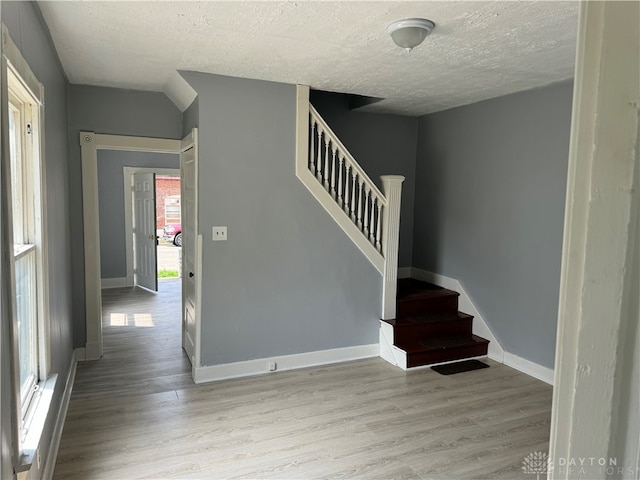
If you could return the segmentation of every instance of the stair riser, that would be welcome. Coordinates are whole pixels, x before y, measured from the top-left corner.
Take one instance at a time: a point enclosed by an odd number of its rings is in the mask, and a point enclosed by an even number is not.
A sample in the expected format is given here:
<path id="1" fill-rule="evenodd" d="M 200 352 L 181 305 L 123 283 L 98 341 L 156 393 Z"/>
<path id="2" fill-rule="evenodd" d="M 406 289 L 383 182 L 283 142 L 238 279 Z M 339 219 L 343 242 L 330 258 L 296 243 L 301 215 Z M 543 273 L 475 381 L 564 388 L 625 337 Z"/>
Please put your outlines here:
<path id="1" fill-rule="evenodd" d="M 404 300 L 397 303 L 397 318 L 401 318 L 411 316 L 435 312 L 453 311 L 452 312 L 458 311 L 458 295 L 450 295 L 439 297 L 426 299 Z"/>
<path id="2" fill-rule="evenodd" d="M 443 362 L 456 360 L 473 357 L 486 355 L 488 350 L 488 342 L 475 345 L 445 349 L 441 350 L 425 352 L 407 353 L 407 367 L 413 367 L 433 364 Z"/>
<path id="3" fill-rule="evenodd" d="M 463 336 L 472 334 L 472 325 L 473 317 L 456 320 L 452 320 L 435 323 L 419 323 L 412 325 L 395 326 L 394 331 L 394 345 L 399 346 L 402 342 L 418 338 L 423 338 L 439 336 Z"/>

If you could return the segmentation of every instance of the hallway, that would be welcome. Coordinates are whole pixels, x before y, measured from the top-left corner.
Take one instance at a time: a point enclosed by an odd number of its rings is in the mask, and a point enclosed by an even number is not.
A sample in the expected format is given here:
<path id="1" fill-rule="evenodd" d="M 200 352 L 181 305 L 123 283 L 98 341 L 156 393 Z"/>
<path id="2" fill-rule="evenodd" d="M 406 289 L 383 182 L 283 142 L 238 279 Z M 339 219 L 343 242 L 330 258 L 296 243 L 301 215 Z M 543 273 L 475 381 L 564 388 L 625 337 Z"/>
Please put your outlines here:
<path id="1" fill-rule="evenodd" d="M 141 288 L 122 288 L 106 289 L 102 291 L 103 311 L 103 358 L 97 361 L 79 362 L 72 397 L 72 404 L 82 398 L 103 395 L 156 393 L 192 385 L 190 364 L 181 347 L 181 279 L 159 280 L 159 291 L 156 295 Z"/>

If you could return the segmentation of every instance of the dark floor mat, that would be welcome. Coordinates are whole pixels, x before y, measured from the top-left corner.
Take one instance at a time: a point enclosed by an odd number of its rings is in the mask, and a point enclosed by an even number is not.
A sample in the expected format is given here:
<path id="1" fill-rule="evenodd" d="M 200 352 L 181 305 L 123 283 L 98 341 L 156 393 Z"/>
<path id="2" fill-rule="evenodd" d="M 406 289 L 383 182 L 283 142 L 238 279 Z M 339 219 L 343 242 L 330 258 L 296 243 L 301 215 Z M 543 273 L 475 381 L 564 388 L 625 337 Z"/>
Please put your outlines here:
<path id="1" fill-rule="evenodd" d="M 467 360 L 459 362 L 431 367 L 431 369 L 442 375 L 450 375 L 470 371 L 487 368 L 491 367 L 490 366 L 480 361 L 476 360 Z"/>

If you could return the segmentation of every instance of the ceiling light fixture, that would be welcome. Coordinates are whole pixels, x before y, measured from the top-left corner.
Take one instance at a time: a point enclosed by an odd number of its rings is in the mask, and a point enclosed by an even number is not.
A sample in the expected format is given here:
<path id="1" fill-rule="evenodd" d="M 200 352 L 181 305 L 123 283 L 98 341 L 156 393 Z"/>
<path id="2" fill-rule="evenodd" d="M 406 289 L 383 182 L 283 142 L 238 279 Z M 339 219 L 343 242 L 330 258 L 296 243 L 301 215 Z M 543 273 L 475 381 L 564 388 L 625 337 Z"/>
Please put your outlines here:
<path id="1" fill-rule="evenodd" d="M 435 26 L 435 23 L 429 20 L 420 18 L 408 18 L 410 19 L 399 20 L 392 23 L 387 26 L 387 32 L 398 46 L 409 52 L 415 47 L 421 44 L 424 40 L 431 32 Z"/>

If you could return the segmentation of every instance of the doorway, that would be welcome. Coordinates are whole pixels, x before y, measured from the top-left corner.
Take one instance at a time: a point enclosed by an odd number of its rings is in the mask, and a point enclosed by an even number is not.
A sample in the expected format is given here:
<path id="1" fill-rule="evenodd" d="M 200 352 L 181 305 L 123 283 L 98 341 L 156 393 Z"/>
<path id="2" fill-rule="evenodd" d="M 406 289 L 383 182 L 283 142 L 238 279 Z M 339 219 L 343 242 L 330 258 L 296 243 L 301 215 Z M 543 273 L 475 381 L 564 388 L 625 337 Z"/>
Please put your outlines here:
<path id="1" fill-rule="evenodd" d="M 86 340 L 83 358 L 89 360 L 101 358 L 103 353 L 101 267 L 100 230 L 98 192 L 98 151 L 113 151 L 142 152 L 160 154 L 176 154 L 180 156 L 181 171 L 180 175 L 184 182 L 183 170 L 189 172 L 187 185 L 197 185 L 197 168 L 184 168 L 184 159 L 189 158 L 188 165 L 197 165 L 197 130 L 193 129 L 183 140 L 178 140 L 98 134 L 91 132 L 81 132 L 80 136 L 83 182 L 83 219 L 84 241 L 86 315 Z M 193 361 L 199 359 L 199 281 L 200 250 L 195 248 L 201 246 L 201 239 L 197 238 L 197 209 L 192 207 L 187 209 L 188 215 L 184 216 L 184 207 L 181 221 L 185 226 L 185 244 L 193 246 L 184 257 L 190 259 L 188 289 L 182 285 L 182 318 L 181 326 L 183 339 L 188 338 L 192 340 L 191 345 L 195 350 L 188 350 L 188 358 Z M 185 311 L 189 312 L 189 322 L 185 322 Z M 127 269 L 133 264 L 133 258 L 129 258 Z M 133 279 L 126 278 L 127 284 L 132 285 Z M 183 275 L 181 280 L 182 284 L 187 275 Z M 124 209 L 125 215 L 131 209 Z M 195 193 L 195 188 L 187 191 Z M 125 239 L 132 238 L 126 234 Z M 190 194 L 187 198 L 196 197 Z"/>
<path id="2" fill-rule="evenodd" d="M 179 171 L 177 175 L 163 175 L 156 173 L 155 185 L 156 195 L 156 218 L 157 254 L 157 276 L 159 281 L 182 278 L 182 255 L 181 191 L 181 181 Z"/>
<path id="3" fill-rule="evenodd" d="M 124 166 L 121 171 L 124 182 L 124 203 L 126 207 L 124 213 L 126 252 L 126 286 L 141 286 L 157 292 L 158 281 L 165 279 L 181 279 L 181 237 L 180 168 L 140 167 Z M 145 178 L 153 184 L 152 192 L 154 212 L 146 219 L 148 223 L 143 233 L 136 218 L 136 183 L 141 183 Z M 140 249 L 140 240 L 147 241 L 149 247 L 153 249 L 151 258 L 144 258 Z M 179 155 L 170 155 L 175 163 L 179 164 Z M 148 278 L 142 278 L 141 272 L 146 270 Z M 150 263 L 146 268 L 142 268 L 144 262 Z M 153 238 L 147 239 L 150 234 Z"/>
<path id="4" fill-rule="evenodd" d="M 179 154 L 100 150 L 98 154 L 98 178 L 101 269 L 103 273 L 101 299 L 103 343 L 103 367 L 123 361 L 130 365 L 144 365 L 144 371 L 149 371 L 147 364 L 150 358 L 170 367 L 171 372 L 189 375 L 188 360 L 182 351 L 181 334 L 181 313 L 180 248 L 171 243 L 176 237 L 166 238 L 165 231 L 167 213 L 170 221 L 180 223 L 180 168 L 160 168 L 159 166 L 179 167 Z M 129 373 L 111 379 L 113 389 L 130 388 L 135 378 Z M 115 278 L 104 278 L 105 272 L 118 274 Z M 124 180 L 114 182 L 116 175 Z M 126 267 L 126 277 L 120 274 Z M 156 376 L 163 377 L 162 372 L 158 371 Z"/>

